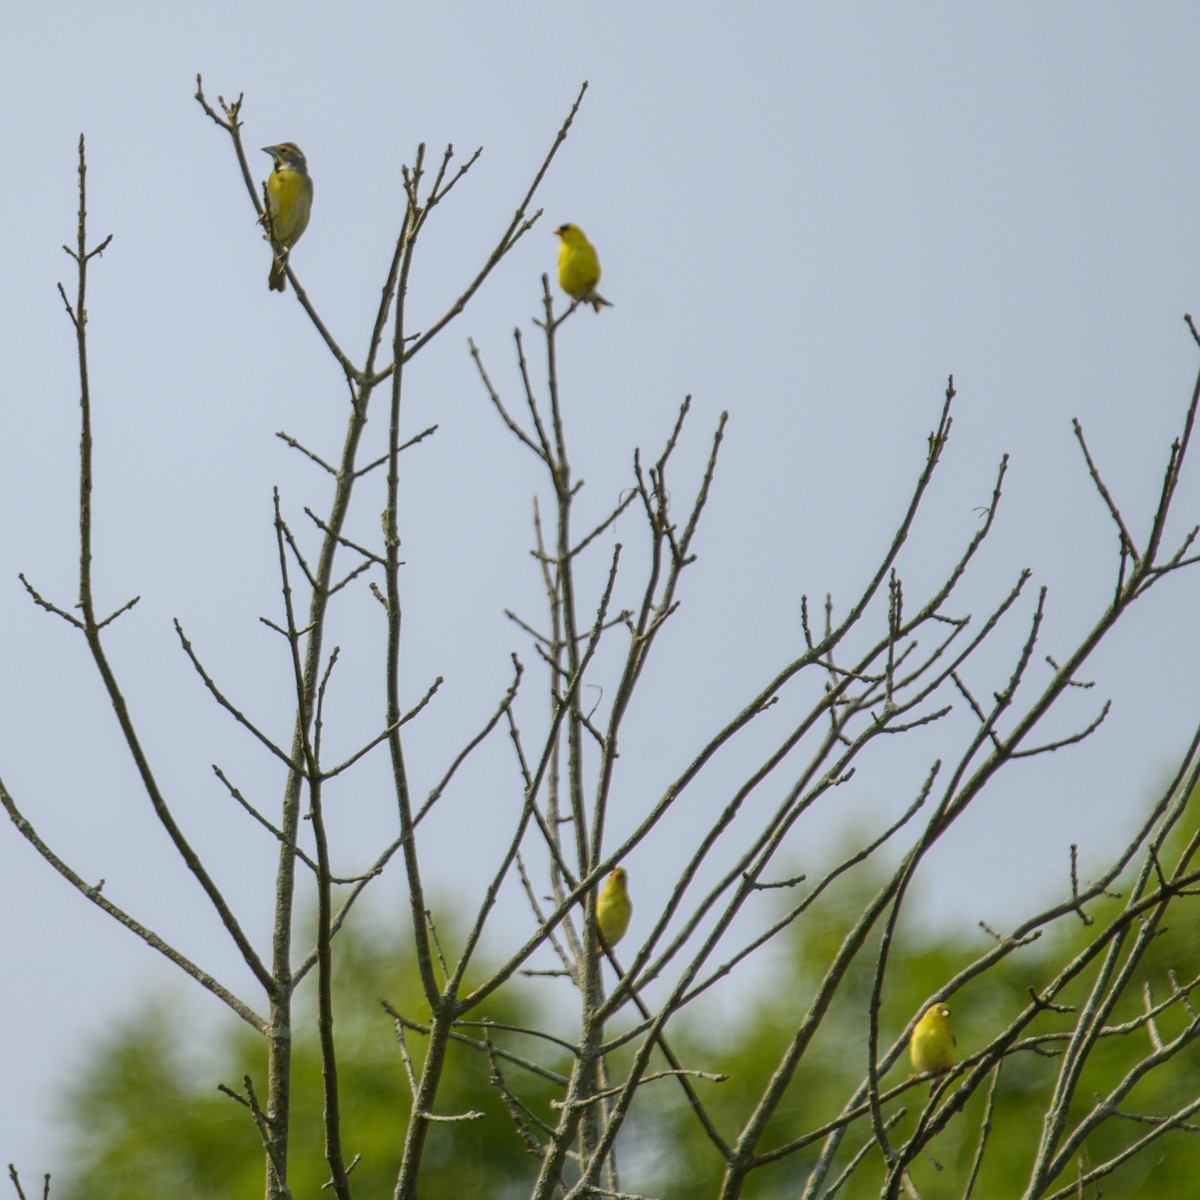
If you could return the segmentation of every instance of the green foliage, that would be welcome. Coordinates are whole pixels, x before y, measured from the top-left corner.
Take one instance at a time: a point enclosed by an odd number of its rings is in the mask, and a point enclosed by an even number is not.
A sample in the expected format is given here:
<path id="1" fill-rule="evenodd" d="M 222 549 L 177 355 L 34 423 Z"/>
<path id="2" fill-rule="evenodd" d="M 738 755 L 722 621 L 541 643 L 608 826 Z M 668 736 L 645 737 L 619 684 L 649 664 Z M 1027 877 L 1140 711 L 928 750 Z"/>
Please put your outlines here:
<path id="1" fill-rule="evenodd" d="M 70 1106 L 71 1182 L 55 1189 L 56 1200 L 250 1198 L 262 1195 L 263 1164 L 253 1123 L 245 1109 L 215 1091 L 217 1081 L 236 1089 L 248 1071 L 263 1092 L 265 1057 L 260 1038 L 240 1026 L 213 1048 L 199 1073 L 180 1053 L 182 1032 L 163 1002 L 147 1004 L 93 1054 Z M 782 937 L 764 983 L 732 1011 L 705 999 L 669 1028 L 669 1041 L 685 1066 L 728 1073 L 728 1082 L 695 1084 L 724 1139 L 734 1143 L 807 1011 L 821 979 L 878 880 L 865 873 L 824 899 Z M 363 1155 L 351 1178 L 357 1196 L 389 1195 L 393 1188 L 411 1098 L 391 1021 L 376 1003 L 381 996 L 417 1020 L 422 1010 L 408 953 L 345 931 L 339 937 L 337 978 L 343 1141 L 348 1156 Z M 481 1111 L 484 1119 L 433 1123 L 421 1188 L 423 1198 L 526 1196 L 536 1167 L 493 1085 L 485 1055 L 456 1043 L 435 1106 L 441 1115 Z M 879 934 L 850 968 L 759 1147 L 779 1147 L 837 1117 L 867 1075 L 867 1023 Z M 1059 1054 L 1079 1012 L 1046 1011 L 1022 1034 L 1059 1037 L 1007 1057 L 994 1081 L 994 1112 L 974 1197 L 1021 1197 L 1057 1077 Z M 671 1078 L 640 1090 L 618 1141 L 624 1188 L 678 1200 L 706 1200 L 717 1193 L 724 1166 Z M 948 998 L 961 1057 L 982 1047 L 1073 959 L 1109 927 L 1125 902 L 1115 898 L 1089 908 L 1090 926 L 1072 914 Z M 884 1053 L 933 992 L 993 944 L 983 930 L 966 944 L 914 934 L 902 923 L 883 986 L 879 1053 Z M 329 1175 L 322 1156 L 321 1075 L 310 1012 L 300 1006 L 295 1063 L 291 1182 L 294 1196 L 316 1196 Z M 912 1181 L 925 1200 L 961 1196 L 980 1140 L 990 1079 L 911 1166 Z M 1135 1195 L 1153 1186 L 1157 1200 L 1191 1200 L 1200 1168 L 1200 1148 L 1193 1133 L 1175 1132 L 1106 1178 L 1103 1195 Z M 1159 937 L 1106 1025 L 1119 1026 L 1142 1013 L 1146 994 L 1161 1002 L 1173 984 L 1200 976 L 1200 948 L 1181 910 Z M 1071 1129 L 1151 1046 L 1143 1027 L 1101 1039 L 1068 1110 Z M 1198 1049 L 1193 1046 L 1139 1083 L 1121 1109 L 1147 1117 L 1172 1111 L 1194 1093 Z M 825 1183 L 828 1188 L 860 1148 L 868 1145 L 862 1162 L 836 1194 L 846 1200 L 877 1198 L 883 1165 L 867 1119 L 851 1125 Z M 744 1195 L 760 1200 L 794 1196 L 826 1144 L 818 1139 L 749 1177 Z M 1148 1132 L 1146 1121 L 1115 1116 L 1100 1124 L 1085 1146 L 1084 1163 L 1101 1163 Z M 502 1063 L 507 1084 L 545 1121 L 557 1121 L 554 1085 L 514 1065 Z M 487 1016 L 500 1023 L 546 1028 L 551 1019 L 514 986 L 489 1004 Z M 896 1145 L 911 1133 L 930 1096 L 924 1084 L 884 1103 L 884 1120 L 906 1110 L 888 1134 Z M 1102 968 L 1103 952 L 1082 970 L 1058 1002 L 1079 1009 Z M 905 1053 L 880 1080 L 883 1091 L 905 1082 L 910 1068 Z M 1182 1028 L 1189 1014 L 1177 1005 L 1158 1022 L 1164 1039 Z M 528 1039 L 497 1032 L 496 1043 L 536 1058 Z M 628 1059 L 622 1050 L 609 1063 L 611 1077 L 619 1083 Z M 410 1033 L 407 1042 L 419 1071 L 423 1039 Z M 624 1010 L 609 1029 L 615 1035 L 634 1015 Z"/>
<path id="2" fill-rule="evenodd" d="M 262 1197 L 265 1163 L 249 1110 L 216 1090 L 219 1082 L 240 1093 L 242 1076 L 249 1073 L 261 1098 L 265 1093 L 266 1052 L 263 1040 L 243 1024 L 229 1027 L 198 1068 L 181 1052 L 189 1031 L 180 1028 L 168 1002 L 150 1000 L 92 1052 L 67 1103 L 65 1145 L 71 1149 L 65 1171 L 55 1173 L 54 1200 L 229 1200 Z M 410 1109 L 410 1094 L 392 1022 L 378 1002 L 381 996 L 414 1019 L 421 1016 L 413 964 L 394 947 L 370 941 L 345 929 L 337 940 L 336 1015 L 344 1144 L 348 1159 L 362 1155 L 351 1176 L 356 1195 L 391 1195 Z M 517 1137 L 496 1090 L 489 1085 L 487 1058 L 472 1048 L 453 1046 L 437 1106 L 438 1114 L 484 1113 L 483 1119 L 432 1123 L 421 1196 L 436 1200 L 476 1196 L 503 1197 L 525 1193 L 534 1162 Z M 293 1081 L 291 1188 L 295 1196 L 318 1196 L 329 1174 L 323 1155 L 321 1066 L 308 997 L 297 1010 Z M 508 1068 L 513 1083 L 544 1117 L 550 1115 L 547 1083 L 517 1068 Z M 501 1023 L 518 1018 L 515 1000 L 489 1004 L 488 1015 Z M 424 1045 L 418 1034 L 406 1038 L 418 1072 Z"/>
<path id="3" fill-rule="evenodd" d="M 68 1101 L 67 1113 L 73 1162 L 67 1166 L 78 1182 L 65 1184 L 57 1172 L 53 1196 L 208 1197 L 244 1195 L 246 1179 L 256 1176 L 261 1188 L 261 1156 L 255 1131 L 240 1109 L 228 1100 L 218 1100 L 210 1085 L 202 1091 L 183 1058 L 181 1034 L 168 1004 L 147 1002 L 95 1049 Z"/>
<path id="4" fill-rule="evenodd" d="M 868 878 L 851 885 L 810 913 L 790 933 L 790 954 L 780 957 L 769 986 L 748 997 L 733 1022 L 726 1016 L 677 1028 L 671 1042 L 686 1064 L 729 1073 L 729 1082 L 701 1090 L 724 1139 L 734 1143 L 787 1045 L 803 1020 L 822 976 L 878 880 Z M 1057 1040 L 1007 1056 L 995 1080 L 991 1126 L 974 1197 L 1023 1196 L 1058 1072 L 1059 1055 L 1105 959 L 1102 954 L 1084 968 L 1060 1000 L 1073 1011 L 1045 1011 L 1023 1034 L 1055 1036 Z M 867 1075 L 869 1000 L 878 945 L 877 937 L 850 969 L 762 1142 L 762 1151 L 781 1146 L 838 1117 Z M 949 997 L 961 1057 L 980 1049 L 1029 1002 L 1029 988 L 1042 989 L 1118 917 L 1125 899 L 1114 898 L 1089 908 L 1090 925 L 1070 913 L 1037 940 L 1001 961 Z M 932 993 L 994 944 L 984 931 L 963 943 L 909 933 L 902 925 L 883 986 L 879 1051 L 883 1054 Z M 654 1115 L 657 1141 L 668 1162 L 659 1164 L 652 1190 L 676 1200 L 708 1200 L 718 1192 L 724 1165 L 675 1091 Z M 962 1196 L 979 1144 L 990 1083 L 989 1079 L 909 1169 L 918 1193 L 927 1200 Z M 1200 1148 L 1194 1133 L 1178 1131 L 1121 1167 L 1084 1195 L 1135 1195 L 1152 1186 L 1158 1200 L 1192 1200 L 1200 1167 Z M 1200 948 L 1180 909 L 1178 922 L 1163 932 L 1106 1026 L 1120 1025 L 1143 1013 L 1143 984 L 1159 1002 L 1171 991 L 1170 971 L 1182 982 L 1200 975 Z M 1068 1111 L 1071 1130 L 1151 1047 L 1146 1029 L 1101 1038 Z M 1139 1084 L 1122 1109 L 1147 1116 L 1172 1112 L 1194 1095 L 1199 1047 L 1193 1046 Z M 749 1176 L 744 1195 L 755 1200 L 796 1197 L 826 1143 L 819 1139 Z M 1145 1119 L 1115 1118 L 1101 1123 L 1085 1144 L 1084 1165 L 1103 1162 L 1150 1131 Z M 836 1194 L 846 1200 L 877 1200 L 882 1174 L 880 1151 L 872 1146 Z M 924 1084 L 882 1105 L 884 1118 L 909 1110 L 889 1131 L 894 1146 L 912 1132 L 930 1093 Z M 869 1123 L 860 1119 L 845 1136 L 825 1185 L 829 1188 L 860 1148 L 873 1140 Z M 910 1070 L 906 1052 L 879 1081 L 883 1092 L 904 1082 Z M 1190 1015 L 1178 1004 L 1158 1024 L 1164 1039 L 1177 1034 Z M 1073 1181 L 1074 1165 L 1053 1186 L 1062 1187 Z"/>

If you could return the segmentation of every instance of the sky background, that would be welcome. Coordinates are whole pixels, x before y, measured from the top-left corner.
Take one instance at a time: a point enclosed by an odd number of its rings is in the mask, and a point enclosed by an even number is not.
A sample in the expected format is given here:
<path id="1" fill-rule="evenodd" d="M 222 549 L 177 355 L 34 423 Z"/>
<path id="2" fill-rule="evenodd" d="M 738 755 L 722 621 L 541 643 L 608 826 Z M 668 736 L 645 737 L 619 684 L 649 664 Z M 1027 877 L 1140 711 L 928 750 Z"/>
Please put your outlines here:
<path id="1" fill-rule="evenodd" d="M 54 285 L 71 282 L 78 134 L 87 134 L 90 238 L 114 237 L 92 272 L 88 306 L 96 444 L 96 579 L 102 610 L 143 598 L 110 632 L 110 651 L 166 791 L 262 947 L 269 931 L 271 845 L 236 813 L 209 769 L 216 761 L 267 806 L 282 787 L 276 766 L 213 708 L 177 646 L 175 616 L 230 692 L 284 743 L 290 730 L 287 656 L 259 616 L 280 617 L 270 498 L 277 484 L 296 527 L 329 497 L 325 479 L 274 437 L 281 428 L 333 459 L 345 417 L 345 384 L 292 298 L 267 293 L 268 260 L 227 139 L 193 100 L 198 71 L 211 101 L 243 92 L 247 147 L 293 139 L 306 150 L 316 187 L 313 220 L 293 262 L 325 320 L 351 356 L 361 356 L 402 210 L 400 171 L 419 143 L 485 153 L 425 232 L 410 295 L 410 322 L 425 328 L 463 288 L 503 230 L 584 80 L 591 86 L 537 201 L 546 215 L 408 375 L 407 425 L 440 432 L 410 458 L 404 487 L 408 701 L 440 674 L 448 681 L 412 755 L 415 792 L 422 796 L 507 686 L 510 650 L 536 658 L 503 609 L 538 620 L 538 577 L 528 556 L 530 499 L 545 483 L 490 410 L 466 350 L 472 336 L 512 409 L 519 405 L 511 332 L 522 325 L 542 380 L 535 317 L 561 222 L 577 221 L 600 247 L 611 310 L 578 313 L 561 332 L 560 363 L 583 530 L 628 487 L 632 448 L 657 452 L 686 393 L 695 399 L 673 477 L 680 498 L 692 495 L 720 411 L 731 413 L 718 475 L 679 614 L 633 718 L 611 830 L 618 837 L 717 725 L 800 648 L 799 596 L 848 604 L 880 557 L 922 462 L 951 372 L 959 393 L 950 447 L 902 568 L 911 600 L 939 579 L 976 527 L 1002 453 L 1013 455 L 995 537 L 957 608 L 982 615 L 1027 565 L 1050 595 L 1041 651 L 1061 658 L 1097 617 L 1114 578 L 1116 542 L 1070 432 L 1076 416 L 1131 525 L 1144 534 L 1200 359 L 1181 317 L 1200 303 L 1195 58 L 1200 12 L 1193 4 L 854 5 L 458 5 L 216 3 L 189 7 L 116 2 L 20 7 L 0 48 L 4 156 L 0 464 L 0 775 L 38 829 L 83 875 L 247 994 L 246 978 L 141 798 L 81 638 L 28 602 L 17 571 L 66 608 L 76 600 L 77 385 L 72 332 Z M 1097 688 L 1072 700 L 1053 733 L 1085 724 L 1109 695 L 1114 714 L 1089 744 L 1014 768 L 929 858 L 918 918 L 968 939 L 981 919 L 1000 926 L 1063 894 L 1072 841 L 1085 878 L 1103 868 L 1175 765 L 1195 725 L 1197 573 L 1162 583 L 1087 666 Z M 59 1164 L 55 1115 L 87 1048 L 147 996 L 171 989 L 187 1030 L 225 1018 L 214 1001 L 190 996 L 171 967 L 72 892 L 6 823 L 1 829 L 0 1156 L 30 1178 Z M 429 824 L 424 847 L 435 893 L 468 901 L 507 823 L 512 761 L 500 750 L 467 773 L 457 800 Z M 902 810 L 942 745 L 928 730 L 811 816 L 791 853 L 812 874 L 860 819 Z M 335 736 L 348 749 L 378 722 L 378 607 L 363 588 L 346 602 Z M 371 765 L 340 795 L 338 864 L 353 871 L 391 831 Z M 650 914 L 675 863 L 662 840 L 630 857 L 636 904 Z M 1025 626 L 1016 622 L 978 688 L 1000 688 Z M 1181 486 L 1171 544 L 1198 518 L 1196 471 Z M 367 490 L 352 518 L 352 537 L 377 534 L 380 493 Z M 727 799 L 721 767 L 688 816 L 699 824 Z M 398 913 L 399 878 L 381 884 L 374 919 Z M 495 938 L 498 952 L 525 936 L 517 908 Z M 387 428 L 381 413 L 366 434 L 378 454 Z M 616 536 L 638 547 L 637 522 L 625 517 Z"/>

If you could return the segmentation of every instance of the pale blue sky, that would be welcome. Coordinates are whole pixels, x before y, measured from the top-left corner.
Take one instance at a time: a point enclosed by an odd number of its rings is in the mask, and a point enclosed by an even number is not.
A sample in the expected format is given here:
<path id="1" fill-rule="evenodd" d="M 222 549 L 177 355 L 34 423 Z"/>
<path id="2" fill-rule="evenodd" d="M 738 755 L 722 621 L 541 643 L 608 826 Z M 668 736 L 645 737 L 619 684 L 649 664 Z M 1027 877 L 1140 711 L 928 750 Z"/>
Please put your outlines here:
<path id="1" fill-rule="evenodd" d="M 61 244 L 74 238 L 76 137 L 87 134 L 92 239 L 116 235 L 93 272 L 89 303 L 97 450 L 97 580 L 106 606 L 144 597 L 111 634 L 111 652 L 181 818 L 235 894 L 256 938 L 268 930 L 270 848 L 235 815 L 208 770 L 215 760 L 271 797 L 279 791 L 271 765 L 210 707 L 178 650 L 169 620 L 177 615 L 235 695 L 286 739 L 287 661 L 257 616 L 279 614 L 269 497 L 278 483 L 293 515 L 325 498 L 324 481 L 273 437 L 282 427 L 332 457 L 344 414 L 344 389 L 293 301 L 266 292 L 267 261 L 226 139 L 192 100 L 198 70 L 211 98 L 243 92 L 246 145 L 297 140 L 317 181 L 314 216 L 294 263 L 334 333 L 359 356 L 400 215 L 399 172 L 419 141 L 486 153 L 428 230 L 412 291 L 412 320 L 429 321 L 456 295 L 507 222 L 584 78 L 591 85 L 575 127 L 539 196 L 547 215 L 410 375 L 410 427 L 440 423 L 438 439 L 413 457 L 406 491 L 410 698 L 443 673 L 447 691 L 413 767 L 419 792 L 438 776 L 446 748 L 486 715 L 507 678 L 509 649 L 534 657 L 501 610 L 537 615 L 537 579 L 527 557 L 529 498 L 543 483 L 490 413 L 465 350 L 472 335 L 505 394 L 516 398 L 510 333 L 537 312 L 559 222 L 578 221 L 600 246 L 611 311 L 581 314 L 562 332 L 562 367 L 584 513 L 599 513 L 626 485 L 632 448 L 657 449 L 685 392 L 696 402 L 675 480 L 686 496 L 720 410 L 732 413 L 722 463 L 683 608 L 622 763 L 627 787 L 650 794 L 798 643 L 799 593 L 847 602 L 885 545 L 953 371 L 961 397 L 932 512 L 903 564 L 912 594 L 951 561 L 989 497 L 999 454 L 1014 456 L 992 551 L 962 604 L 980 613 L 1025 564 L 1051 589 L 1043 652 L 1061 655 L 1094 620 L 1113 571 L 1113 532 L 1084 475 L 1069 423 L 1077 415 L 1130 521 L 1143 532 L 1199 358 L 1180 318 L 1200 305 L 1195 62 L 1200 13 L 1193 4 L 843 5 L 497 5 L 283 4 L 174 6 L 117 2 L 107 5 L 26 6 L 13 15 L 0 54 L 5 238 L 0 304 L 6 347 L 0 405 L 0 663 L 0 774 L 40 830 L 87 876 L 215 971 L 246 982 L 138 794 L 80 640 L 25 599 L 18 570 L 66 607 L 75 599 L 76 384 L 72 336 L 54 285 L 71 277 Z M 1108 728 L 1088 746 L 1017 768 L 929 863 L 927 902 L 957 932 L 1014 919 L 1064 886 L 1068 843 L 1080 842 L 1084 875 L 1104 863 L 1181 750 L 1195 722 L 1197 576 L 1165 584 L 1088 668 L 1098 687 L 1072 710 L 1085 723 L 1102 693 L 1117 700 Z M 66 888 L 5 823 L 0 833 L 4 957 L 0 1157 L 31 1176 L 56 1168 L 52 1095 L 70 1082 L 84 1043 L 173 970 Z M 938 744 L 927 737 L 896 770 L 896 796 L 880 775 L 815 815 L 795 853 L 803 870 L 861 811 L 904 804 Z M 431 823 L 428 844 L 434 884 L 448 886 L 462 851 L 462 821 L 493 829 L 485 801 Z M 389 827 L 367 795 L 346 796 L 345 865 L 353 868 Z M 363 666 L 347 655 L 341 700 L 368 721 L 375 701 L 352 686 Z M 668 874 L 664 848 L 630 859 L 634 879 Z M 1200 501 L 1195 471 L 1181 491 L 1176 541 Z M 363 538 L 378 530 L 373 499 L 353 519 Z M 374 623 L 378 606 L 364 596 L 350 610 Z"/>

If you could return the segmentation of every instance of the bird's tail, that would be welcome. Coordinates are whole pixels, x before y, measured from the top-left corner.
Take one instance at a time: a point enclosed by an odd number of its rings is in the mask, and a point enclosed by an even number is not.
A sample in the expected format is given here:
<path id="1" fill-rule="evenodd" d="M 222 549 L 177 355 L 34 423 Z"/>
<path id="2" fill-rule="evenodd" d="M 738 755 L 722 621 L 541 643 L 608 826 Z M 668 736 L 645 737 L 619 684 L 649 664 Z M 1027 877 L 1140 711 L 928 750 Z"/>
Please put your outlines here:
<path id="1" fill-rule="evenodd" d="M 599 312 L 603 306 L 608 306 L 610 307 L 615 306 L 597 292 L 593 291 L 587 296 L 587 301 L 591 303 L 595 312 Z"/>
<path id="2" fill-rule="evenodd" d="M 285 266 L 287 261 L 287 250 L 273 253 L 271 268 L 268 281 L 270 290 L 281 292 L 286 291 L 287 281 Z"/>

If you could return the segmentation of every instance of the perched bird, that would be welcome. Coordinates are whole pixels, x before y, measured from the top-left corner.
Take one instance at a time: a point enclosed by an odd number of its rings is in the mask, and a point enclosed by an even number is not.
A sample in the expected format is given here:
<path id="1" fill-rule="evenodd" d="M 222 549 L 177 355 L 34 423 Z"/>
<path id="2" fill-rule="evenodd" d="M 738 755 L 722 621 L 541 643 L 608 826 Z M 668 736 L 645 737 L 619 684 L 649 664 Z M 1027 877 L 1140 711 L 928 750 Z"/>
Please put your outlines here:
<path id="1" fill-rule="evenodd" d="M 627 889 L 627 871 L 618 866 L 609 873 L 595 903 L 595 912 L 598 929 L 609 949 L 614 947 L 626 932 L 631 918 L 632 906 Z"/>
<path id="2" fill-rule="evenodd" d="M 286 288 L 285 266 L 289 252 L 305 231 L 309 223 L 313 194 L 313 183 L 307 171 L 307 162 L 301 150 L 291 141 L 262 148 L 273 157 L 274 167 L 266 182 L 267 203 L 269 212 L 268 234 L 272 242 L 273 257 L 269 280 L 269 289 L 283 292 Z"/>
<path id="3" fill-rule="evenodd" d="M 613 306 L 595 290 L 602 274 L 596 250 L 578 226 L 567 223 L 554 231 L 561 238 L 558 263 L 560 287 L 577 302 L 590 303 L 597 313 L 604 306 Z"/>
<path id="4" fill-rule="evenodd" d="M 917 1074 L 931 1071 L 942 1072 L 953 1066 L 956 1041 L 950 1027 L 950 1008 L 940 1003 L 932 1006 L 926 1011 L 914 1027 L 910 1041 L 909 1051 L 912 1064 Z"/>

